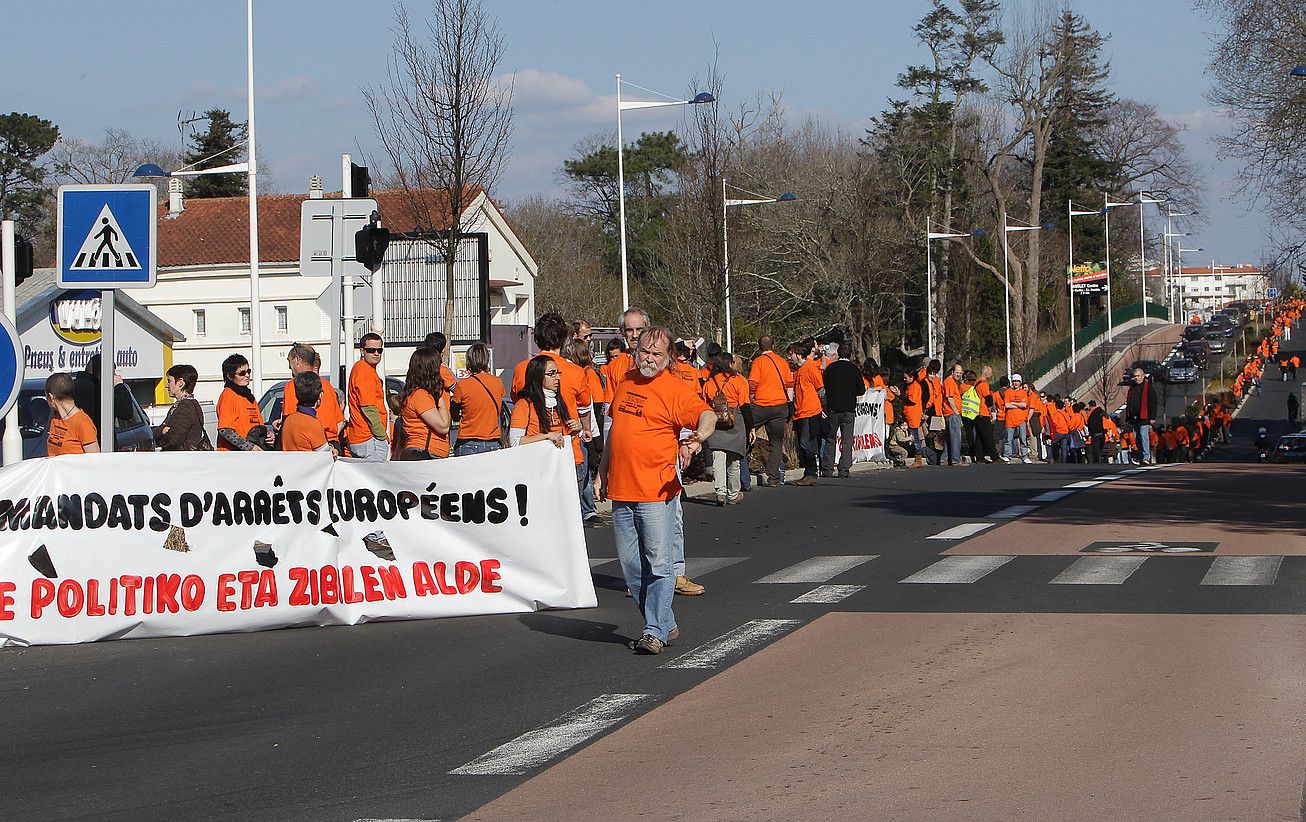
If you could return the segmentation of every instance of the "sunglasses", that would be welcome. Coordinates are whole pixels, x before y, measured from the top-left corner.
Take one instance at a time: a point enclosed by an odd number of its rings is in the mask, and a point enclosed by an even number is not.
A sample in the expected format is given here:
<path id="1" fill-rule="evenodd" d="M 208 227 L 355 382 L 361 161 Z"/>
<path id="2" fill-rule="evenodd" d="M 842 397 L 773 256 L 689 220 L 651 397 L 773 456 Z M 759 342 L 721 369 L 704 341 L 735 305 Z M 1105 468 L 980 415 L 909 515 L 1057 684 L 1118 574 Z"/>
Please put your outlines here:
<path id="1" fill-rule="evenodd" d="M 362 349 L 365 353 L 374 354 L 378 354 L 383 352 L 383 347 L 366 347 Z"/>
<path id="2" fill-rule="evenodd" d="M 253 373 L 251 368 L 245 368 L 236 371 L 234 376 L 249 376 Z"/>

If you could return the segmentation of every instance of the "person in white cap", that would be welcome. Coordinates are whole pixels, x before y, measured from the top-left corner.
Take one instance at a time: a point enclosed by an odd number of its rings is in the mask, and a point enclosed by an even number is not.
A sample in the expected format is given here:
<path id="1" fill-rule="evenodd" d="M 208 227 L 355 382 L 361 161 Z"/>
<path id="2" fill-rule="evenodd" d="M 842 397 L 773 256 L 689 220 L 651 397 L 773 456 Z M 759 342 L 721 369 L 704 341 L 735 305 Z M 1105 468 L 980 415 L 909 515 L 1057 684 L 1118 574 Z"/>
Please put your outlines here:
<path id="1" fill-rule="evenodd" d="M 1027 446 L 1027 422 L 1029 411 L 1029 394 L 1023 383 L 1021 375 L 1013 373 L 1010 378 L 1011 385 L 1003 394 L 1005 417 L 1006 454 L 1011 458 L 1020 457 L 1023 463 L 1032 463 Z"/>

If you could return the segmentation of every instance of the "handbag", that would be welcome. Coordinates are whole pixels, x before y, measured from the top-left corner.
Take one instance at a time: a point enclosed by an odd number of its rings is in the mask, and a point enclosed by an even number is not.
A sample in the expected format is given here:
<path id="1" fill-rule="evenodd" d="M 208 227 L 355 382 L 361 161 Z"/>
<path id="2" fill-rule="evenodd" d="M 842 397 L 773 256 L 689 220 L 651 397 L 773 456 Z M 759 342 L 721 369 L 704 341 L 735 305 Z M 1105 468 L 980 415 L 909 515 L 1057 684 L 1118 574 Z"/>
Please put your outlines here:
<path id="1" fill-rule="evenodd" d="M 736 423 L 736 413 L 729 405 L 727 399 L 722 390 L 721 384 L 716 383 L 716 393 L 711 402 L 712 409 L 716 416 L 717 422 L 716 429 L 721 430 L 728 430 L 733 429 Z"/>

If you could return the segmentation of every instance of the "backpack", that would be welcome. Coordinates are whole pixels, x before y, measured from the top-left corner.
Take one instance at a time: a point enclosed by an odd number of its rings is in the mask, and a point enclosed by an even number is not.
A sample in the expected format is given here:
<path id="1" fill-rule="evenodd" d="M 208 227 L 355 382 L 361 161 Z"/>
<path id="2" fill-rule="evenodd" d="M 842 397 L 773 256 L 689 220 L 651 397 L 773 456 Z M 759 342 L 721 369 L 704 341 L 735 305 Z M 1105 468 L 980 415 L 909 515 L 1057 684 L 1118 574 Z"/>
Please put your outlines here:
<path id="1" fill-rule="evenodd" d="M 717 389 L 711 403 L 711 407 L 717 418 L 717 430 L 730 430 L 736 425 L 735 411 L 729 407 L 728 401 L 722 390 L 723 384 L 715 384 Z"/>

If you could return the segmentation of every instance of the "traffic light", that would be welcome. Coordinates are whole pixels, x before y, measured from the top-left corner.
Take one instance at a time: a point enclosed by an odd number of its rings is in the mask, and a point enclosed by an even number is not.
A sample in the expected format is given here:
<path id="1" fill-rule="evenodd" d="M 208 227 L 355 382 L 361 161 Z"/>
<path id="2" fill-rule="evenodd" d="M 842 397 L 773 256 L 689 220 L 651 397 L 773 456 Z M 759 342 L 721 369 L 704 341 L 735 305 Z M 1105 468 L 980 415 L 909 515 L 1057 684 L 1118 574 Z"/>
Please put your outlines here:
<path id="1" fill-rule="evenodd" d="M 373 211 L 369 224 L 356 232 L 355 237 L 355 259 L 371 271 L 375 272 L 380 268 L 386 250 L 390 242 L 391 236 L 389 230 L 378 225 L 380 215 Z"/>
<path id="2" fill-rule="evenodd" d="M 34 269 L 33 262 L 34 251 L 32 241 L 20 235 L 15 237 L 15 285 L 21 284 L 32 275 Z"/>
<path id="3" fill-rule="evenodd" d="M 351 162 L 350 166 L 351 180 L 351 190 L 353 198 L 366 198 L 370 196 L 370 176 L 368 167 L 360 166 Z"/>

